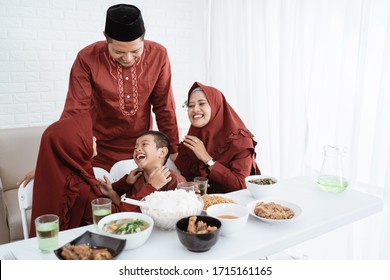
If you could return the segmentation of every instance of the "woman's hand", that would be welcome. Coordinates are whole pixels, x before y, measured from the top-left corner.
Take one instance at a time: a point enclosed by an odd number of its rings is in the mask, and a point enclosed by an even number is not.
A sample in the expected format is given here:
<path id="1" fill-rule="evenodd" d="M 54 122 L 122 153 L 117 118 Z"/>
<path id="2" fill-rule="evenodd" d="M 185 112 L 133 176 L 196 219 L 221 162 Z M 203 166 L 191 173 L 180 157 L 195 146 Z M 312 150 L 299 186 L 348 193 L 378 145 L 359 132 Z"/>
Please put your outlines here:
<path id="1" fill-rule="evenodd" d="M 208 160 L 210 160 L 212 158 L 208 153 L 205 147 L 203 142 L 198 138 L 194 136 L 187 135 L 185 136 L 184 137 L 183 144 L 194 152 L 194 153 L 199 160 L 206 164 Z"/>
<path id="2" fill-rule="evenodd" d="M 104 175 L 104 180 L 102 179 L 98 179 L 101 192 L 106 196 L 110 196 L 110 194 L 113 190 L 112 185 L 110 181 L 106 175 Z"/>
<path id="3" fill-rule="evenodd" d="M 119 197 L 117 193 L 113 190 L 112 185 L 108 177 L 104 175 L 104 180 L 98 178 L 100 189 L 103 195 L 111 199 L 114 204 L 116 205 L 120 205 L 121 203 L 120 197 Z"/>
<path id="4" fill-rule="evenodd" d="M 20 186 L 24 181 L 23 187 L 27 187 L 26 186 L 33 178 L 34 180 L 35 173 L 35 169 L 31 171 L 26 174 L 21 180 L 16 183 L 18 185 L 16 186 Z"/>

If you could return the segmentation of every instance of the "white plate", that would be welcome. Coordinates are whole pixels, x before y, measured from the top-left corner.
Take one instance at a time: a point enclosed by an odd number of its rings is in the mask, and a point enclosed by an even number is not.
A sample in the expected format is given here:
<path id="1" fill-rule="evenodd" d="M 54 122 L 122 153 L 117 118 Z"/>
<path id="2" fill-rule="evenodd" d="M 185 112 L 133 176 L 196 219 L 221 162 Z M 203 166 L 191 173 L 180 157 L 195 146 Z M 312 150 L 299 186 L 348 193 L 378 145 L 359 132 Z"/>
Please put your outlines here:
<path id="1" fill-rule="evenodd" d="M 301 214 L 302 213 L 302 209 L 297 205 L 293 203 L 286 201 L 274 199 L 265 199 L 261 200 L 256 200 L 251 202 L 247 204 L 247 209 L 249 212 L 249 214 L 258 219 L 264 222 L 270 223 L 272 224 L 287 223 L 295 221 Z M 289 208 L 293 210 L 295 214 L 293 218 L 287 219 L 270 219 L 257 216 L 254 212 L 255 205 L 259 202 L 263 202 L 265 203 L 274 202 L 281 205 Z"/>

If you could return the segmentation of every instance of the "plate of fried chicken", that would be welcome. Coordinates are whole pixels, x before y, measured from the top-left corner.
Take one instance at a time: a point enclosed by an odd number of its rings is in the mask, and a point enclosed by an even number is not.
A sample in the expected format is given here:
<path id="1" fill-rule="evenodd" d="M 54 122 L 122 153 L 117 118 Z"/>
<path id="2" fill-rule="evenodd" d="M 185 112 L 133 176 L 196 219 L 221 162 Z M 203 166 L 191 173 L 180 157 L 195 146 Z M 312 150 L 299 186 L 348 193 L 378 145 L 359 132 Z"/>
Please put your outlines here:
<path id="1" fill-rule="evenodd" d="M 114 238 L 97 234 L 89 231 L 86 231 L 85 233 L 68 243 L 54 251 L 55 255 L 62 260 L 108 260 L 112 259 L 118 255 L 124 248 L 126 243 L 126 240 Z"/>

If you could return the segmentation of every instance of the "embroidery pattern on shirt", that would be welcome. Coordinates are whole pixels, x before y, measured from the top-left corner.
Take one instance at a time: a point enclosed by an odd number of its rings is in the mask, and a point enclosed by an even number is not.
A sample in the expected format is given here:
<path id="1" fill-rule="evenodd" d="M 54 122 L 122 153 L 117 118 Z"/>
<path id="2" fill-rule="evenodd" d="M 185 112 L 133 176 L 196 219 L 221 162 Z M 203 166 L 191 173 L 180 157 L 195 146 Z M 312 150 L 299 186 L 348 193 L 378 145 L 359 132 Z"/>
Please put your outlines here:
<path id="1" fill-rule="evenodd" d="M 115 67 L 115 65 L 114 61 L 110 60 L 108 56 L 107 57 L 107 53 L 104 53 L 104 56 L 108 65 L 109 69 L 109 72 L 112 77 L 116 80 L 117 80 L 117 79 L 113 72 L 112 71 L 112 66 Z"/>
<path id="2" fill-rule="evenodd" d="M 140 68 L 141 70 L 138 76 L 138 78 L 140 78 L 143 72 L 143 61 L 145 56 L 145 52 L 147 51 L 144 50 L 139 60 L 137 62 L 136 60 L 136 65 L 140 65 Z"/>
<path id="3" fill-rule="evenodd" d="M 130 69 L 131 70 L 132 93 L 128 93 L 125 97 L 124 89 L 123 72 L 122 66 L 118 63 L 117 64 L 117 75 L 118 79 L 119 101 L 119 107 L 121 111 L 124 116 L 134 116 L 138 110 L 138 89 L 136 75 L 135 71 L 135 67 L 132 66 Z M 133 107 L 130 111 L 126 110 L 125 103 L 125 99 L 127 98 L 131 98 Z"/>

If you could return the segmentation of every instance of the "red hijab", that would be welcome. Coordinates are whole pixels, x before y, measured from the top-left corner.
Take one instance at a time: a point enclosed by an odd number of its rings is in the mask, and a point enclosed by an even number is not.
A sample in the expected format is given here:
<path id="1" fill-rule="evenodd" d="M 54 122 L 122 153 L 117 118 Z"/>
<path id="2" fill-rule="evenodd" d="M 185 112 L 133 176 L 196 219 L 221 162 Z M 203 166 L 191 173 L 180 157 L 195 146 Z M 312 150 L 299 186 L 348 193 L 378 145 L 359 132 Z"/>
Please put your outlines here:
<path id="1" fill-rule="evenodd" d="M 98 183 L 94 176 L 91 160 L 93 153 L 93 140 L 92 123 L 90 115 L 86 112 L 55 122 L 48 127 L 43 134 L 41 140 L 35 173 L 33 195 L 33 202 L 30 232 L 30 236 L 35 236 L 35 227 L 34 220 L 39 216 L 45 214 L 55 214 L 59 216 L 60 221 L 60 230 L 63 230 L 80 226 L 85 210 L 88 206 L 92 198 L 102 196 Z"/>
<path id="2" fill-rule="evenodd" d="M 206 149 L 213 159 L 226 166 L 237 154 L 246 149 L 252 150 L 254 155 L 256 143 L 253 134 L 248 130 L 243 122 L 226 100 L 224 96 L 218 89 L 195 82 L 189 91 L 187 100 L 189 103 L 190 95 L 199 86 L 204 93 L 211 108 L 211 114 L 209 123 L 205 127 L 198 128 L 191 125 L 187 134 L 197 137 L 203 141 Z M 182 144 L 179 144 L 179 154 L 175 162 L 176 165 L 183 175 L 188 180 L 193 180 L 193 177 L 200 175 L 200 169 L 206 169 L 193 152 Z M 259 169 L 253 159 L 253 173 L 259 174 Z"/>

